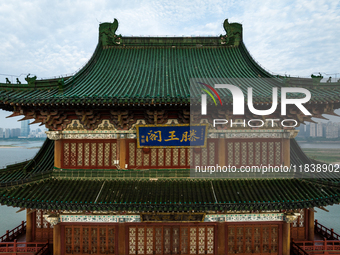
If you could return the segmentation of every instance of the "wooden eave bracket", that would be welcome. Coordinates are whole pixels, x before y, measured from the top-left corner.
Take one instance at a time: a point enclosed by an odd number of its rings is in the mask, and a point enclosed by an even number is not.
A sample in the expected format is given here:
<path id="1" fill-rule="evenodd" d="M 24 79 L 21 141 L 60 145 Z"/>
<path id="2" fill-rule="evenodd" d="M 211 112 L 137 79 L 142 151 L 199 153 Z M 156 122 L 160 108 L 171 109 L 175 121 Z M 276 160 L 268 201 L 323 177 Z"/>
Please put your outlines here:
<path id="1" fill-rule="evenodd" d="M 326 207 L 321 206 L 319 207 L 318 208 L 327 212 L 328 212 L 330 211 L 325 208 Z"/>
<path id="2" fill-rule="evenodd" d="M 22 208 L 17 211 L 16 212 L 16 213 L 20 213 L 22 211 L 26 210 L 26 208 Z"/>
<path id="3" fill-rule="evenodd" d="M 34 210 L 30 210 L 27 214 L 30 214 L 38 210 L 36 209 L 32 209 Z"/>

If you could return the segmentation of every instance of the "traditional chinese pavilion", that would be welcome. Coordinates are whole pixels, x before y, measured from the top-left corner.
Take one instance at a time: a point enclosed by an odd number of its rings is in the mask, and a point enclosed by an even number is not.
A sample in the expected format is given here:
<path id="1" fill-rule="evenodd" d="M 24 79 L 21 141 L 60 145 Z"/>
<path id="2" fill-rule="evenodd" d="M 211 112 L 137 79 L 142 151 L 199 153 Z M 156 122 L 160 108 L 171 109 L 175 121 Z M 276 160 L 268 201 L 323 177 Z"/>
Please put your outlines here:
<path id="1" fill-rule="evenodd" d="M 192 163 L 242 166 L 281 165 L 310 165 L 315 163 L 304 154 L 294 139 L 297 133 L 293 128 L 284 128 L 278 123 L 274 127 L 264 126 L 260 128 L 240 127 L 213 128 L 211 115 L 190 115 L 190 107 L 198 101 L 190 95 L 189 80 L 193 78 L 270 78 L 273 83 L 260 79 L 254 85 L 254 108 L 265 109 L 272 105 L 272 87 L 305 87 L 313 94 L 311 100 L 304 105 L 313 115 L 307 117 L 291 104 L 288 109 L 287 118 L 302 124 L 324 114 L 334 114 L 334 109 L 340 108 L 340 83 L 321 83 L 322 76 L 314 76 L 310 79 L 274 76 L 265 70 L 251 57 L 242 40 L 242 24 L 224 22 L 225 34 L 217 37 L 127 37 L 115 34 L 119 24 L 116 19 L 113 23 L 100 23 L 98 44 L 89 62 L 73 76 L 58 79 L 40 80 L 35 77 L 26 76 L 27 84 L 0 83 L 0 108 L 14 113 L 10 116 L 23 116 L 22 120 L 31 119 L 48 127 L 47 139 L 33 160 L 10 166 L 0 171 L 0 204 L 27 209 L 26 238 L 27 242 L 48 241 L 53 244 L 53 254 L 235 254 L 290 254 L 291 240 L 301 241 L 314 240 L 314 208 L 340 203 L 340 188 L 338 176 L 324 174 L 319 178 L 190 178 L 190 167 Z M 229 94 L 221 94 L 224 106 L 218 110 L 219 118 L 231 119 L 232 99 Z M 189 124 L 201 132 L 204 142 L 194 149 L 190 149 Z M 279 108 L 267 118 L 283 120 Z M 247 110 L 240 119 L 259 119 Z M 239 87 L 246 93 L 246 83 Z"/>

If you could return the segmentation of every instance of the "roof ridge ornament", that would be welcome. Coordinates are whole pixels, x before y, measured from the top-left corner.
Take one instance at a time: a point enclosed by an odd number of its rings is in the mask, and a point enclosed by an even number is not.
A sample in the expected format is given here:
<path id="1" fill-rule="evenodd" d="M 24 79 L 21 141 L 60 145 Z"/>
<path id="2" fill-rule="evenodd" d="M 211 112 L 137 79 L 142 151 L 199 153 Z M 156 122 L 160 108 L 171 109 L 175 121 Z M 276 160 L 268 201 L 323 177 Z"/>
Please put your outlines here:
<path id="1" fill-rule="evenodd" d="M 30 73 L 26 76 L 25 80 L 27 81 L 28 85 L 34 85 L 37 78 L 37 76 L 29 77 L 31 74 Z"/>
<path id="2" fill-rule="evenodd" d="M 227 46 L 239 46 L 239 45 L 242 40 L 242 24 L 238 23 L 230 23 L 229 24 L 228 19 L 225 19 L 223 26 L 226 32 L 225 36 L 221 34 L 220 36 L 221 44 L 223 44 Z"/>
<path id="3" fill-rule="evenodd" d="M 99 29 L 99 40 L 101 41 L 103 46 L 110 46 L 119 45 L 122 37 L 121 34 L 117 35 L 116 32 L 118 28 L 118 20 L 114 18 L 114 22 L 110 23 L 109 22 L 103 23 L 100 24 Z"/>

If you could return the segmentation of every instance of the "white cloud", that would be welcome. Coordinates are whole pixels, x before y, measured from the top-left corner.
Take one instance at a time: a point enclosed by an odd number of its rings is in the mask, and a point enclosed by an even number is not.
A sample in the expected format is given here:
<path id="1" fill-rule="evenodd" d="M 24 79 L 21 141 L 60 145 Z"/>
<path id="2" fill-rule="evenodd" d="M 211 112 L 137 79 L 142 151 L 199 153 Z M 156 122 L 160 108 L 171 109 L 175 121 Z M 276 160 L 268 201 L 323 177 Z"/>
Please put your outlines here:
<path id="1" fill-rule="evenodd" d="M 286 5 L 282 1 L 278 6 L 276 1 L 266 1 L 267 5 L 262 5 L 256 6 L 256 3 L 250 4 L 244 13 L 243 19 L 245 42 L 250 52 L 254 55 L 255 59 L 272 71 L 279 73 L 285 73 L 303 76 L 308 76 L 314 72 L 340 73 L 340 67 L 337 58 L 339 54 L 340 41 L 338 39 L 338 31 L 340 31 L 340 12 L 335 1 L 297 1 Z M 251 11 L 253 8 L 256 12 Z"/>
<path id="2" fill-rule="evenodd" d="M 128 35 L 218 35 L 224 32 L 222 26 L 223 20 L 228 17 L 231 22 L 242 22 L 244 30 L 244 40 L 250 52 L 262 65 L 275 72 L 306 76 L 318 71 L 331 73 L 340 72 L 336 55 L 339 51 L 340 42 L 337 38 L 340 27 L 339 2 L 333 1 L 309 1 L 305 0 L 293 2 L 272 0 L 259 2 L 254 0 L 248 1 L 172 1 L 168 0 L 158 1 L 132 1 L 126 2 L 102 0 L 98 1 L 62 1 L 54 2 L 38 0 L 34 1 L 21 1 L 0 4 L 0 56 L 2 60 L 0 64 L 1 73 L 17 74 L 30 72 L 42 77 L 52 76 L 75 71 L 92 55 L 97 41 L 98 22 L 106 22 L 118 18 L 120 23 L 118 33 Z"/>

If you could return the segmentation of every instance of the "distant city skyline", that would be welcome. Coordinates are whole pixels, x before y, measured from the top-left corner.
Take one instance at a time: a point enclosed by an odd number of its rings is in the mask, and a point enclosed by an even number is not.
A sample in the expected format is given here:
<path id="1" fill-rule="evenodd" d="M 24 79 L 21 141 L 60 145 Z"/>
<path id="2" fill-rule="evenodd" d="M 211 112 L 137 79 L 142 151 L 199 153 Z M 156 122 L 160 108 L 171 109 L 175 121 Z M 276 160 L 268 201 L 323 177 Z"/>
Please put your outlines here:
<path id="1" fill-rule="evenodd" d="M 12 114 L 12 112 L 1 110 L 0 111 L 0 127 L 3 128 L 21 128 L 21 121 L 17 121 L 23 118 L 25 116 L 20 116 L 9 118 L 5 118 L 8 116 Z M 34 124 L 30 125 L 30 130 L 34 130 L 38 128 L 45 128 L 45 126 L 39 126 L 40 124 L 38 123 L 36 124 Z"/>
<path id="2" fill-rule="evenodd" d="M 297 136 L 297 138 L 320 138 L 333 139 L 337 139 L 339 138 L 340 130 L 340 121 L 335 122 L 329 121 L 327 123 L 318 121 L 320 122 L 314 123 L 308 123 L 305 125 L 301 125 L 295 129 L 299 130 L 299 132 Z"/>
<path id="3" fill-rule="evenodd" d="M 25 125 L 24 123 L 21 128 L 4 128 L 0 127 L 0 139 L 6 139 L 29 138 L 46 138 L 46 132 L 45 134 L 46 128 L 39 128 L 32 130 L 31 131 L 27 125 L 27 121 Z"/>

